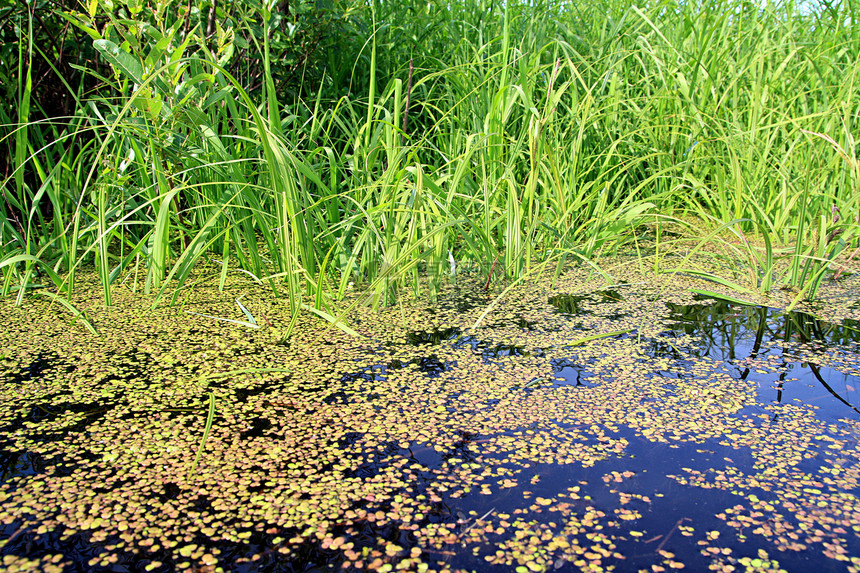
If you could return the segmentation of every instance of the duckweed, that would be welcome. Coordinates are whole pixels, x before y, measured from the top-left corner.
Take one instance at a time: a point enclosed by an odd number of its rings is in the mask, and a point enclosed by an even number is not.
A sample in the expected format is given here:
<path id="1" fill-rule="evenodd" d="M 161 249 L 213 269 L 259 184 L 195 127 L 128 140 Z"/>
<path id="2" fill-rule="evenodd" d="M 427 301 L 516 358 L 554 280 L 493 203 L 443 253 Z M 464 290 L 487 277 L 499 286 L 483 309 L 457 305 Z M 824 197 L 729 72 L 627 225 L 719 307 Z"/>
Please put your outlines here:
<path id="1" fill-rule="evenodd" d="M 0 492 L 3 566 L 7 570 L 229 571 L 302 570 L 312 565 L 366 571 L 625 571 L 648 570 L 776 571 L 813 566 L 860 571 L 860 418 L 855 407 L 858 373 L 856 315 L 857 281 L 833 285 L 817 308 L 781 315 L 779 299 L 760 307 L 740 307 L 694 297 L 692 278 L 632 274 L 611 288 L 575 269 L 548 283 L 513 288 L 474 331 L 470 328 L 489 303 L 480 281 L 463 277 L 434 303 L 415 299 L 378 313 L 359 307 L 346 319 L 363 337 L 352 337 L 308 313 L 285 345 L 279 336 L 289 320 L 289 304 L 239 281 L 217 290 L 217 273 L 206 269 L 181 307 L 151 309 L 146 300 L 117 288 L 114 307 L 103 309 L 95 296 L 77 301 L 100 333 L 95 336 L 60 309 L 38 299 L 19 307 L 1 300 L 3 357 L 0 384 Z M 256 330 L 199 315 L 243 319 L 232 302 L 240 295 L 249 313 L 267 316 Z M 565 368 L 577 371 L 588 384 L 570 383 Z M 211 395 L 216 407 L 204 442 Z"/>

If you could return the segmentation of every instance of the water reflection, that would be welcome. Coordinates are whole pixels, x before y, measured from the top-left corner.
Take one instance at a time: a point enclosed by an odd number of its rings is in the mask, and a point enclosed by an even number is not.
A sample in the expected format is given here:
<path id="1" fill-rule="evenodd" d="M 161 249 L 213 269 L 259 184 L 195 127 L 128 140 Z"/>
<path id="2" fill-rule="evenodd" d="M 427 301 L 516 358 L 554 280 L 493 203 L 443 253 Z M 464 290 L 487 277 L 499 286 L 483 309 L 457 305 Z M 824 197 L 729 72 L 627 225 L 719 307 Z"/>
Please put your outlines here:
<path id="1" fill-rule="evenodd" d="M 860 330 L 853 320 L 839 325 L 827 322 L 803 312 L 787 312 L 769 307 L 740 305 L 723 301 L 716 301 L 710 304 L 682 305 L 667 303 L 671 313 L 670 332 L 664 333 L 666 340 L 655 342 L 651 349 L 654 355 L 661 355 L 659 343 L 670 349 L 667 354 L 676 359 L 685 353 L 724 362 L 735 379 L 756 381 L 758 389 L 757 398 L 760 402 L 773 403 L 803 402 L 820 408 L 820 414 L 826 417 L 856 416 L 860 414 L 854 392 L 860 382 L 860 377 L 826 365 L 828 354 L 838 347 L 841 352 L 860 343 Z M 672 345 L 671 338 L 686 335 L 687 341 Z"/>

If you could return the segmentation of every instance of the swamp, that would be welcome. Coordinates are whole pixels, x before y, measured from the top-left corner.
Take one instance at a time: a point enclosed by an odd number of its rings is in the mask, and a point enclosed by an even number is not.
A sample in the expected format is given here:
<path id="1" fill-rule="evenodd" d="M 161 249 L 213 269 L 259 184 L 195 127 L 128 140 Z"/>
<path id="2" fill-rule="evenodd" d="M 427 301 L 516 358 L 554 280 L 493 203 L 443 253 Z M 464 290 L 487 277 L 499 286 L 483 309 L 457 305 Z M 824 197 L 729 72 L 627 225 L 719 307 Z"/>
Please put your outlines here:
<path id="1" fill-rule="evenodd" d="M 188 571 L 400 570 L 421 571 L 666 571 L 674 569 L 728 571 L 860 570 L 860 414 L 856 390 L 860 381 L 860 285 L 854 277 L 823 286 L 819 301 L 790 312 L 693 295 L 704 280 L 634 271 L 624 261 L 623 281 L 610 285 L 591 269 L 570 269 L 555 281 L 537 280 L 495 295 L 469 276 L 447 285 L 434 303 L 418 297 L 378 312 L 357 306 L 350 336 L 315 315 L 304 317 L 287 344 L 278 333 L 291 320 L 287 303 L 239 278 L 218 291 L 217 268 L 206 269 L 180 305 L 153 312 L 127 288 L 116 289 L 116 306 L 104 310 L 98 294 L 77 299 L 94 324 L 111 326 L 98 338 L 65 310 L 46 301 L 23 308 L 4 303 L 2 411 L 0 435 L 5 566 L 7 570 Z M 256 329 L 207 317 L 242 319 L 245 312 L 261 323 Z M 98 289 L 93 275 L 80 286 Z"/>
<path id="2" fill-rule="evenodd" d="M 235 0 L 0 0 L 0 571 L 91 573 L 398 571 L 433 572 L 860 572 L 860 162 L 856 136 L 860 118 L 860 0 Z"/>

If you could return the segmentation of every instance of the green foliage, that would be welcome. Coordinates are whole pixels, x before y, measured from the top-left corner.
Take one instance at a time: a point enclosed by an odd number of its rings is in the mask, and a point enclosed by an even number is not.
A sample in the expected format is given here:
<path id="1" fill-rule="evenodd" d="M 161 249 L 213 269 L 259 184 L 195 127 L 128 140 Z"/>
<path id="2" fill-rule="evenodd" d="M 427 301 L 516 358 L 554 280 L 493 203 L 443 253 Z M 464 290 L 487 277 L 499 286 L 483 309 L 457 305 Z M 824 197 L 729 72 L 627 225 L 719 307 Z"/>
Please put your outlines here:
<path id="1" fill-rule="evenodd" d="M 101 277 L 104 303 L 110 305 L 112 285 L 145 265 L 144 290 L 155 294 L 155 303 L 176 299 L 194 265 L 209 253 L 222 258 L 221 284 L 228 272 L 245 271 L 288 297 L 295 317 L 308 297 L 321 316 L 337 317 L 334 304 L 353 283 L 369 285 L 372 305 L 391 303 L 399 290 L 420 288 L 419 274 L 427 273 L 432 297 L 451 267 L 471 267 L 486 276 L 526 277 L 549 261 L 588 260 L 631 242 L 641 224 L 660 216 L 715 220 L 748 245 L 738 252 L 758 275 L 739 288 L 761 292 L 785 284 L 812 296 L 837 253 L 857 241 L 859 175 L 855 143 L 860 62 L 856 0 L 811 9 L 790 3 L 765 6 L 739 0 L 645 4 L 493 3 L 471 0 L 462 3 L 280 4 L 94 0 L 73 9 L 49 11 L 50 23 L 65 22 L 87 60 L 56 71 L 72 95 L 72 118 L 35 123 L 29 109 L 43 109 L 34 73 L 51 26 L 10 4 L 17 32 L 3 39 L 15 46 L 14 107 L 3 108 L 10 168 L 4 174 L 2 240 L 6 293 L 16 284 L 22 297 L 33 273 L 48 267 L 71 297 L 77 267 L 95 262 Z M 789 273 L 776 277 L 774 259 L 782 245 L 791 245 Z M 745 235 L 766 237 L 764 254 L 749 246 Z"/>

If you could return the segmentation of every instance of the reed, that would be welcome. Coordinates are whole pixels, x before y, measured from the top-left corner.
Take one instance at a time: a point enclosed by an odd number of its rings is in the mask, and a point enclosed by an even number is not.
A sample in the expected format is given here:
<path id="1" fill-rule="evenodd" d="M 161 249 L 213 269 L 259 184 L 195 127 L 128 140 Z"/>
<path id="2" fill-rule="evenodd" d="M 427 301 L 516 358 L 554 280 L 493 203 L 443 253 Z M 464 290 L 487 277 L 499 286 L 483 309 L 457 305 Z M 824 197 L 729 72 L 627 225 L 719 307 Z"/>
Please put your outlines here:
<path id="1" fill-rule="evenodd" d="M 844 248 L 857 245 L 860 179 L 855 141 L 860 53 L 857 0 L 815 7 L 791 1 L 762 5 L 742 0 L 626 3 L 506 2 L 467 0 L 454 6 L 437 2 L 356 3 L 337 13 L 338 32 L 324 37 L 328 49 L 349 57 L 305 60 L 308 82 L 283 83 L 273 49 L 284 15 L 243 3 L 222 20 L 190 16 L 166 0 L 152 0 L 123 14 L 92 2 L 86 12 L 55 13 L 71 23 L 99 56 L 101 64 L 83 68 L 77 83 L 62 77 L 77 103 L 72 117 L 35 119 L 32 65 L 56 55 L 38 45 L 34 19 L 18 14 L 22 38 L 2 74 L 14 78 L 14 107 L 2 107 L 2 144 L 12 167 L 4 174 L 0 250 L 4 296 L 47 286 L 73 304 L 75 272 L 85 264 L 97 267 L 106 306 L 117 283 L 144 268 L 144 288 L 157 304 L 175 301 L 192 269 L 204 258 L 219 256 L 221 285 L 227 272 L 242 270 L 288 298 L 294 318 L 306 305 L 333 318 L 350 282 L 368 287 L 373 305 L 390 304 L 402 289 L 427 289 L 432 297 L 451 266 L 470 266 L 487 277 L 523 278 L 548 261 L 587 260 L 633 245 L 643 223 L 693 217 L 765 242 L 765 250 L 740 249 L 757 279 L 744 285 L 714 274 L 713 280 L 757 292 L 788 285 L 811 297 Z M 776 277 L 773 257 L 789 256 L 788 272 Z M 50 285 L 32 282 L 36 274 L 50 278 Z"/>

